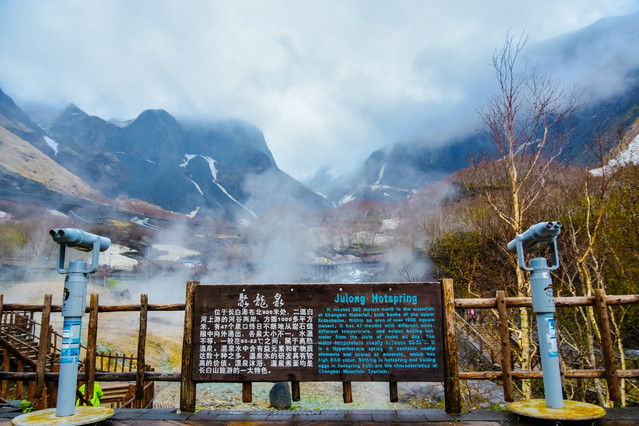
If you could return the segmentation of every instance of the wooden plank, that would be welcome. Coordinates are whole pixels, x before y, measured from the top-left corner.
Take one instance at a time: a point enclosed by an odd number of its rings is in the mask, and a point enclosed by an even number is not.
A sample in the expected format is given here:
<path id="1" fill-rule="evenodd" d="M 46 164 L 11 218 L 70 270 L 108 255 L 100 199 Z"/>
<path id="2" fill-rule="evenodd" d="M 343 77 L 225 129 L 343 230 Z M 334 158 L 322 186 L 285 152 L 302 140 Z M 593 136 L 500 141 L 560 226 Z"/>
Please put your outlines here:
<path id="1" fill-rule="evenodd" d="M 252 383 L 250 382 L 242 382 L 242 402 L 245 403 L 251 403 L 252 401 Z"/>
<path id="2" fill-rule="evenodd" d="M 390 381 L 392 382 L 389 382 L 389 398 L 390 402 L 398 402 L 399 398 L 398 397 L 398 383 L 394 381 Z"/>
<path id="3" fill-rule="evenodd" d="M 43 390 L 40 397 L 39 398 L 35 398 L 35 405 L 37 410 L 41 410 L 47 408 L 47 400 L 48 402 L 47 390 L 46 386 L 43 386 Z"/>
<path id="4" fill-rule="evenodd" d="M 455 307 L 453 281 L 445 278 L 442 282 L 442 309 L 444 329 L 445 365 L 445 379 L 444 383 L 445 401 L 445 406 L 446 412 L 456 414 L 461 412 L 461 392 L 459 380 L 459 372 L 458 349 L 455 322 Z"/>
<path id="5" fill-rule="evenodd" d="M 47 357 L 50 347 L 50 332 L 49 328 L 50 324 L 50 319 L 52 296 L 51 294 L 45 294 L 41 320 L 39 341 L 38 348 L 38 355 L 36 365 L 36 371 L 37 375 L 35 389 L 35 398 L 38 399 L 42 397 L 43 392 L 45 385 L 44 375 L 46 367 Z"/>
<path id="6" fill-rule="evenodd" d="M 3 359 L 2 368 L 3 372 L 9 372 L 10 368 L 10 357 L 9 352 L 5 347 L 3 350 Z M 7 380 L 3 379 L 0 388 L 0 396 L 3 400 L 7 400 L 8 384 Z"/>
<path id="7" fill-rule="evenodd" d="M 29 381 L 28 384 L 27 397 L 26 399 L 30 401 L 32 401 L 34 400 L 35 388 L 35 381 Z"/>
<path id="8" fill-rule="evenodd" d="M 496 294 L 497 305 L 500 330 L 501 356 L 501 364 L 503 388 L 505 401 L 510 402 L 514 402 L 514 394 L 511 370 L 511 356 L 510 335 L 505 294 L 504 290 L 499 290 Z"/>
<path id="9" fill-rule="evenodd" d="M 22 393 L 23 381 L 16 381 L 15 388 L 15 392 L 14 399 L 22 399 Z M 20 372 L 24 372 L 24 364 L 22 360 L 18 360 L 17 363 L 17 371 Z"/>
<path id="10" fill-rule="evenodd" d="M 3 380 L 0 385 L 0 396 L 2 399 L 6 399 L 6 396 L 8 384 L 5 379 Z M 0 323 L 3 318 L 4 320 L 3 313 L 3 294 L 0 294 Z M 5 348 L 3 352 L 4 359 L 8 359 L 8 352 L 6 348 Z M 8 371 L 8 366 L 5 370 L 5 366 L 3 361 L 3 371 Z M 4 340 L 5 339 L 0 339 L 0 340 Z"/>
<path id="11" fill-rule="evenodd" d="M 466 298 L 454 300 L 456 309 L 481 308 L 485 309 L 492 308 L 496 308 L 497 301 L 493 298 Z M 555 307 L 561 307 L 590 306 L 595 306 L 595 296 L 574 296 L 572 297 L 555 297 Z M 639 304 L 639 294 L 632 294 L 628 295 L 605 295 L 606 304 L 611 305 Z M 532 307 L 532 299 L 529 297 L 509 297 L 505 299 L 509 307 Z"/>
<path id="12" fill-rule="evenodd" d="M 57 402 L 58 390 L 58 380 L 52 380 L 45 375 L 48 381 L 48 386 L 47 384 L 48 392 L 48 398 L 47 407 L 55 407 Z M 54 364 L 50 367 L 52 372 L 59 373 L 60 365 L 58 364 Z"/>
<path id="13" fill-rule="evenodd" d="M 605 298 L 606 304 L 610 305 L 633 304 L 639 304 L 639 294 L 631 294 L 627 295 L 606 295 Z"/>
<path id="14" fill-rule="evenodd" d="M 475 299 L 455 299 L 455 309 L 480 308 L 496 308 L 496 298 L 477 298 Z M 579 296 L 575 297 L 555 297 L 555 307 L 586 306 L 594 305 L 594 296 Z M 639 304 L 639 294 L 632 294 L 630 295 L 606 295 L 606 303 L 610 305 Z M 15 311 L 19 311 L 42 312 L 43 305 L 21 304 L 5 304 L 4 308 L 6 312 Z M 99 312 L 118 312 L 139 311 L 140 305 L 104 305 L 99 307 Z M 178 303 L 174 304 L 148 304 L 148 311 L 183 311 L 185 308 L 185 304 Z M 528 297 L 507 297 L 507 304 L 511 307 L 532 307 L 532 299 Z M 62 306 L 60 305 L 51 305 L 51 312 L 62 312 Z"/>
<path id="15" fill-rule="evenodd" d="M 639 378 L 639 369 L 630 369 L 628 370 L 617 370 L 617 373 L 618 377 L 623 378 Z"/>
<path id="16" fill-rule="evenodd" d="M 606 376 L 606 380 L 610 399 L 615 402 L 621 402 L 621 391 L 615 359 L 615 354 L 613 346 L 613 340 L 611 331 L 607 306 L 605 298 L 605 291 L 602 289 L 595 289 L 595 305 L 598 323 L 601 336 L 601 348 L 603 353 Z"/>
<path id="17" fill-rule="evenodd" d="M 462 299 L 455 299 L 454 304 L 456 309 L 462 309 L 475 308 L 488 309 L 496 307 L 496 299 L 492 298 L 466 298 Z"/>
<path id="18" fill-rule="evenodd" d="M 475 372 L 459 372 L 459 379 L 464 380 L 497 380 L 502 378 L 502 374 L 501 371 L 479 371 Z"/>
<path id="19" fill-rule="evenodd" d="M 127 372 L 113 373 L 96 371 L 95 379 L 102 382 L 135 381 L 136 376 L 136 372 Z M 605 368 L 590 370 L 565 370 L 565 377 L 568 379 L 582 379 L 605 378 Z M 500 380 L 502 375 L 500 371 L 486 371 L 484 372 L 459 372 L 459 378 L 462 380 Z M 145 376 L 147 381 L 170 382 L 180 382 L 182 378 L 181 373 L 146 372 Z M 34 384 L 36 372 L 0 372 L 0 379 L 13 381 L 20 380 L 27 381 Z M 513 371 L 512 374 L 513 379 L 543 379 L 542 371 Z M 639 369 L 632 369 L 628 370 L 617 370 L 618 377 L 623 378 L 639 378 Z M 48 372 L 44 374 L 46 380 L 54 381 L 58 380 L 58 373 Z M 78 380 L 85 380 L 85 374 L 81 372 L 78 375 Z"/>
<path id="20" fill-rule="evenodd" d="M 601 369 L 581 370 L 566 370 L 564 374 L 565 378 L 576 379 L 584 379 L 601 378 L 605 378 L 605 369 Z M 622 373 L 624 371 L 619 369 L 618 373 Z"/>
<path id="21" fill-rule="evenodd" d="M 34 370 L 36 370 L 36 362 L 31 359 L 19 350 L 12 344 L 4 339 L 0 337 L 0 346 L 1 346 L 17 359 L 21 361 L 26 364 Z"/>
<path id="22" fill-rule="evenodd" d="M 87 344 L 85 366 L 86 381 L 85 386 L 85 393 L 86 399 L 90 401 L 92 399 L 94 390 L 94 381 L 96 365 L 97 340 L 98 322 L 98 318 L 99 294 L 90 294 L 89 319 L 87 333 Z"/>
<path id="23" fill-rule="evenodd" d="M 300 400 L 300 382 L 298 381 L 292 381 L 291 383 L 292 401 L 297 402 L 301 401 Z"/>
<path id="24" fill-rule="evenodd" d="M 342 382 L 343 388 L 343 402 L 346 403 L 351 403 L 353 402 L 352 391 L 352 386 L 351 382 Z"/>
<path id="25" fill-rule="evenodd" d="M 196 281 L 189 281 L 186 286 L 183 341 L 182 353 L 181 370 L 180 401 L 180 410 L 184 412 L 194 412 L 196 400 L 196 385 L 191 376 L 193 368 L 192 364 L 193 348 L 193 330 L 194 316 L 195 292 L 198 282 Z"/>
<path id="26" fill-rule="evenodd" d="M 135 398 L 140 401 L 144 399 L 145 365 L 146 367 L 145 352 L 147 332 L 147 320 L 148 298 L 148 294 L 142 294 L 140 298 L 140 307 L 139 330 L 137 353 L 137 363 L 136 386 L 136 391 Z"/>

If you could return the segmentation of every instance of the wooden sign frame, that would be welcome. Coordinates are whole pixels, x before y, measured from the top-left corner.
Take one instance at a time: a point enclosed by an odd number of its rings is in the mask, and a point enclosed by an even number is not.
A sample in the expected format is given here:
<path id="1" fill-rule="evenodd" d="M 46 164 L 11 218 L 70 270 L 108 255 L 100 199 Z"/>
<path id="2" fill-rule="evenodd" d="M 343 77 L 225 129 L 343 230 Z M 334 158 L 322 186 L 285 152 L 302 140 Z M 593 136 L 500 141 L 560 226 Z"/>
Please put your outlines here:
<path id="1" fill-rule="evenodd" d="M 285 284 L 195 285 L 192 325 L 191 381 L 196 382 L 325 381 L 422 381 L 429 382 L 444 381 L 444 345 L 441 283 L 360 283 L 354 284 Z"/>

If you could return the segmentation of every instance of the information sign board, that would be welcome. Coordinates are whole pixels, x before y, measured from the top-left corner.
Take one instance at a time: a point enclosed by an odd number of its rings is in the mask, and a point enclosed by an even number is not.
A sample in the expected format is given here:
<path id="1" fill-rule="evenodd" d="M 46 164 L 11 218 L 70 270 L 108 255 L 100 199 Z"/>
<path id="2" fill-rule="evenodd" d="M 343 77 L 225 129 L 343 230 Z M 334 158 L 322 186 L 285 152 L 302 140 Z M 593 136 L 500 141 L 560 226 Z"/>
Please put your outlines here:
<path id="1" fill-rule="evenodd" d="M 444 381 L 444 351 L 440 283 L 375 283 L 364 284 L 197 285 L 195 291 L 193 339 L 192 380 L 203 382 L 287 381 Z"/>

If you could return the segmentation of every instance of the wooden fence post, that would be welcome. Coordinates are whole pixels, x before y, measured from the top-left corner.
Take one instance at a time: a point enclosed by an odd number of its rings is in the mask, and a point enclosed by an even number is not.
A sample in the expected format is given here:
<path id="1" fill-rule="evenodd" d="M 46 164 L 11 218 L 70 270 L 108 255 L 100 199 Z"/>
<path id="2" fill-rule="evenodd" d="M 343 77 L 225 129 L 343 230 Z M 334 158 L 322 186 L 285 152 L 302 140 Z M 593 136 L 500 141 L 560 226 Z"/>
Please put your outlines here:
<path id="1" fill-rule="evenodd" d="M 505 298 L 505 292 L 502 290 L 497 290 L 496 295 L 500 330 L 501 352 L 501 361 L 502 377 L 504 396 L 504 400 L 508 402 L 513 402 L 514 398 L 512 376 L 511 356 L 510 337 L 507 312 L 507 308 Z"/>
<path id="2" fill-rule="evenodd" d="M 140 308 L 139 331 L 137 354 L 136 394 L 135 399 L 139 401 L 144 401 L 145 370 L 146 363 L 145 360 L 145 351 L 147 330 L 148 296 L 147 294 L 142 294 L 140 298 Z"/>
<path id="3" fill-rule="evenodd" d="M 621 402 L 621 392 L 618 378 L 613 345 L 612 334 L 610 328 L 609 317 L 607 307 L 605 290 L 601 289 L 595 289 L 595 304 L 599 328 L 601 335 L 601 345 L 604 358 L 605 375 L 609 394 L 611 401 L 617 402 Z"/>
<path id="4" fill-rule="evenodd" d="M 352 385 L 350 381 L 346 382 L 342 382 L 343 388 L 343 402 L 346 403 L 351 403 L 353 402 L 352 393 Z"/>
<path id="5" fill-rule="evenodd" d="M 50 338 L 49 329 L 51 308 L 52 296 L 51 294 L 45 294 L 40 329 L 40 333 L 38 345 L 38 352 L 36 370 L 35 398 L 38 399 L 42 398 L 45 385 L 44 377 L 48 354 L 50 347 Z M 38 407 L 38 409 L 44 408 L 46 407 Z"/>
<path id="6" fill-rule="evenodd" d="M 6 399 L 6 391 L 8 386 L 8 382 L 6 380 L 2 380 L 0 387 L 0 397 L 4 399 Z M 2 324 L 3 314 L 3 294 L 0 294 L 0 328 Z M 8 360 L 8 350 L 5 348 L 3 351 L 3 360 Z M 4 369 L 4 361 L 2 371 L 9 371 Z"/>
<path id="7" fill-rule="evenodd" d="M 456 414 L 461 412 L 461 395 L 459 375 L 458 349 L 455 322 L 455 311 L 453 283 L 452 279 L 442 279 L 442 308 L 444 332 L 445 370 L 445 380 L 444 384 L 445 398 L 445 406 L 446 412 Z"/>
<path id="8" fill-rule="evenodd" d="M 86 375 L 85 388 L 85 399 L 90 402 L 93 397 L 95 372 L 96 368 L 97 331 L 98 329 L 98 318 L 99 294 L 91 294 L 90 297 L 89 320 L 87 332 L 87 341 L 86 358 L 85 371 Z"/>
<path id="9" fill-rule="evenodd" d="M 292 401 L 297 402 L 301 401 L 300 400 L 300 382 L 298 381 L 292 381 L 291 384 Z"/>
<path id="10" fill-rule="evenodd" d="M 15 386 L 15 390 L 14 399 L 22 400 L 22 391 L 23 383 L 21 380 L 17 380 Z M 21 373 L 24 372 L 24 364 L 22 360 L 18 359 L 17 362 L 17 371 Z"/>
<path id="11" fill-rule="evenodd" d="M 251 403 L 252 401 L 252 382 L 242 382 L 242 402 L 245 403 Z"/>
<path id="12" fill-rule="evenodd" d="M 57 379 L 49 382 L 47 394 L 48 394 L 48 401 L 47 403 L 48 407 L 55 407 L 57 402 L 57 397 L 58 383 Z M 59 364 L 55 364 L 51 365 L 51 372 L 59 372 Z M 51 333 L 53 333 L 52 327 L 50 326 Z"/>
<path id="13" fill-rule="evenodd" d="M 180 398 L 180 410 L 184 412 L 194 412 L 196 400 L 196 383 L 191 379 L 192 375 L 193 332 L 195 292 L 196 286 L 200 283 L 197 281 L 189 281 L 186 286 L 185 311 L 182 352 L 181 371 Z"/>
<path id="14" fill-rule="evenodd" d="M 9 352 L 5 347 L 3 350 L 3 356 L 2 371 L 6 372 L 10 371 L 10 357 Z M 8 385 L 8 381 L 3 379 L 0 389 L 0 398 L 7 400 Z"/>
<path id="15" fill-rule="evenodd" d="M 389 384 L 389 398 L 390 402 L 398 402 L 399 398 L 398 397 L 398 382 L 394 381 L 390 381 Z"/>

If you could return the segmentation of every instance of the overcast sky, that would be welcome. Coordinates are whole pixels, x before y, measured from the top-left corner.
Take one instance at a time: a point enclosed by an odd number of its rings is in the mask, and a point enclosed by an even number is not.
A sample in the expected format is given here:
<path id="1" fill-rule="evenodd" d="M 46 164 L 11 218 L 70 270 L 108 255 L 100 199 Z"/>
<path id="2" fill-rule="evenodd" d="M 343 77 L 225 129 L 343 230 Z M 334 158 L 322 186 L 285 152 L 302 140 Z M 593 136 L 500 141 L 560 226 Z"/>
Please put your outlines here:
<path id="1" fill-rule="evenodd" d="M 145 109 L 162 108 L 178 118 L 242 119 L 260 127 L 280 169 L 301 180 L 323 165 L 335 166 L 335 173 L 352 171 L 376 149 L 398 141 L 420 137 L 435 141 L 455 132 L 472 131 L 477 110 L 492 82 L 489 64 L 493 51 L 502 46 L 507 34 L 528 33 L 531 45 L 582 28 L 605 16 L 625 15 L 639 10 L 639 0 L 482 0 L 334 0 L 237 0 L 229 1 L 99 0 L 57 1 L 0 0 L 0 88 L 17 102 L 42 101 L 62 106 L 71 101 L 88 113 L 107 119 L 132 119 Z M 467 114 L 467 128 L 450 119 L 453 114 Z"/>

